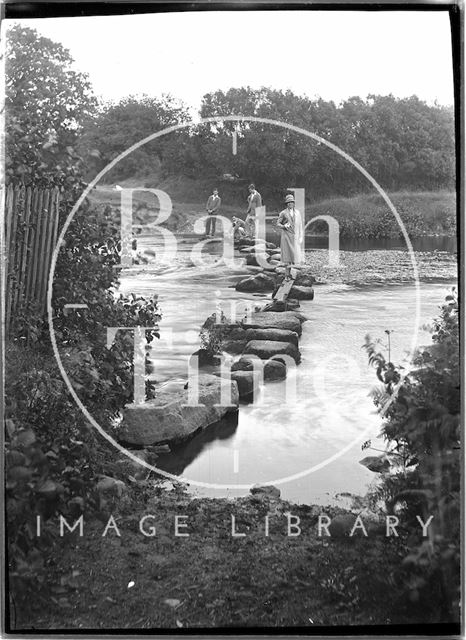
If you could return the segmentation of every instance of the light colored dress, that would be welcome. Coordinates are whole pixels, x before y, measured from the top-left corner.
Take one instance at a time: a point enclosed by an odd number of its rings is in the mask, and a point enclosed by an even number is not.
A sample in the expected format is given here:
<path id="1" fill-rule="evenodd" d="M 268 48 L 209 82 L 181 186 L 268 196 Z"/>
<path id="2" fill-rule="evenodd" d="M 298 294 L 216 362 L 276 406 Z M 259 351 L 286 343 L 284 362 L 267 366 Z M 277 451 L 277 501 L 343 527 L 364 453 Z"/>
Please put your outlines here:
<path id="1" fill-rule="evenodd" d="M 281 262 L 285 264 L 300 264 L 304 261 L 303 224 L 301 215 L 299 210 L 286 208 L 280 212 L 278 219 L 278 223 L 285 225 L 285 229 L 281 228 L 281 241 L 280 245 L 281 253 Z"/>

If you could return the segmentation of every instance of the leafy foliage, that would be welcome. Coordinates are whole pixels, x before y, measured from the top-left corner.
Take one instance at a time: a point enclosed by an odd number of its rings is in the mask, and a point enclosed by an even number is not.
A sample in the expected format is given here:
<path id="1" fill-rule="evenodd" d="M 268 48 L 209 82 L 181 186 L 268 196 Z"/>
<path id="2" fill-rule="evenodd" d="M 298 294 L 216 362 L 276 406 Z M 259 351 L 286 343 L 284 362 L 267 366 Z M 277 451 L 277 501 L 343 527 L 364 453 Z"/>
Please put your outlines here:
<path id="1" fill-rule="evenodd" d="M 86 75 L 73 70 L 73 60 L 68 50 L 47 38 L 41 36 L 33 29 L 15 24 L 8 30 L 5 69 L 5 102 L 7 123 L 6 132 L 6 180 L 39 186 L 71 186 L 79 177 L 82 164 L 76 149 L 76 143 L 84 122 L 95 110 L 97 103 Z"/>
<path id="2" fill-rule="evenodd" d="M 109 445 L 97 437 L 72 399 L 56 363 L 49 338 L 47 321 L 37 309 L 23 307 L 15 318 L 6 352 L 6 469 L 7 525 L 12 593 L 15 601 L 30 604 L 30 595 L 36 594 L 49 560 L 47 550 L 54 539 L 48 524 L 51 518 L 60 514 L 72 519 L 84 511 L 100 510 L 102 502 L 97 494 L 100 476 L 118 474 Z M 157 336 L 157 322 L 160 317 L 155 300 L 117 296 L 120 253 L 120 231 L 111 215 L 92 210 L 85 201 L 69 226 L 57 260 L 52 301 L 55 336 L 65 370 L 82 402 L 105 429 L 111 429 L 119 410 L 133 399 L 133 340 L 131 331 L 120 331 L 107 349 L 107 327 L 134 327 L 138 325 L 152 327 L 146 334 L 148 343 Z M 37 35 L 33 30 L 14 27 L 9 31 L 7 70 L 7 115 L 11 130 L 7 142 L 9 178 L 33 184 L 61 185 L 61 225 L 82 188 L 81 163 L 71 144 L 75 144 L 81 123 L 91 112 L 94 104 L 86 77 L 71 70 L 71 57 L 61 46 Z M 67 313 L 64 304 L 74 302 L 86 303 L 89 309 Z M 39 538 L 35 531 L 35 515 L 43 518 L 43 529 Z M 146 391 L 151 394 L 151 386 L 147 382 Z"/>
<path id="3" fill-rule="evenodd" d="M 201 349 L 205 351 L 209 358 L 221 354 L 223 346 L 231 330 L 231 326 L 228 319 L 220 309 L 220 313 L 214 313 L 206 319 L 201 329 L 200 334 Z"/>
<path id="4" fill-rule="evenodd" d="M 415 357 L 413 370 L 407 374 L 394 398 L 394 375 L 402 376 L 399 368 L 390 365 L 367 337 L 365 348 L 383 386 L 374 393 L 375 404 L 380 407 L 391 401 L 385 414 L 382 434 L 387 442 L 388 451 L 384 456 L 391 461 L 389 473 L 383 475 L 379 495 L 384 498 L 389 512 L 401 509 L 408 518 L 410 525 L 410 538 L 403 564 L 409 575 L 408 587 L 412 601 L 418 601 L 421 593 L 434 593 L 439 586 L 441 614 L 446 618 L 456 617 L 459 600 L 460 530 L 460 402 L 458 300 L 456 291 L 452 290 L 441 309 L 441 314 L 433 323 L 433 345 L 420 350 Z M 433 515 L 427 538 L 420 537 L 414 525 L 416 515 L 421 515 L 425 523 Z"/>
<path id="5" fill-rule="evenodd" d="M 200 111 L 201 117 L 242 115 L 276 120 L 303 128 L 336 145 L 356 160 L 387 190 L 454 188 L 454 122 L 452 109 L 428 105 L 415 97 L 398 99 L 393 96 L 368 96 L 366 100 L 354 96 L 339 105 L 265 87 L 258 89 L 244 87 L 209 93 L 204 96 Z M 273 199 L 288 185 L 301 185 L 315 198 L 341 194 L 350 195 L 368 190 L 370 186 L 356 168 L 325 145 L 281 127 L 259 123 L 216 123 L 199 127 L 191 138 L 191 147 L 197 151 L 186 156 L 184 170 L 188 176 L 195 172 L 198 177 L 228 173 L 260 184 L 262 194 Z M 231 152 L 233 128 L 238 132 L 238 152 L 235 156 Z"/>
<path id="6" fill-rule="evenodd" d="M 88 167 L 87 176 L 93 177 L 118 155 L 148 136 L 173 125 L 187 122 L 189 114 L 186 107 L 169 95 L 162 95 L 159 99 L 144 95 L 139 97 L 131 96 L 123 99 L 117 103 L 109 103 L 101 107 L 99 113 L 89 120 L 80 143 L 80 149 Z M 119 162 L 106 176 L 106 180 L 122 181 L 129 177 L 158 175 L 164 164 L 176 165 L 178 154 L 178 146 L 186 134 L 174 132 L 168 136 L 162 136 L 140 147 Z"/>
<path id="7" fill-rule="evenodd" d="M 321 99 L 315 100 L 286 91 L 263 88 L 242 87 L 216 91 L 203 96 L 200 112 L 202 118 L 240 115 L 271 119 L 300 127 L 336 145 L 355 159 L 387 190 L 453 188 L 455 172 L 454 157 L 454 122 L 452 109 L 428 105 L 416 97 L 398 99 L 393 96 L 352 97 L 338 105 Z M 157 178 L 180 175 L 198 180 L 219 180 L 225 173 L 246 184 L 254 180 L 267 201 L 281 200 L 287 185 L 301 185 L 315 199 L 341 194 L 348 196 L 366 191 L 372 187 L 354 166 L 325 145 L 280 126 L 258 123 L 215 122 L 208 124 L 188 127 L 143 146 L 117 165 L 110 175 L 114 181 L 146 176 Z M 105 105 L 86 132 L 82 148 L 94 159 L 92 169 L 100 168 L 134 143 L 170 124 L 188 122 L 189 116 L 186 108 L 167 95 L 159 99 L 143 96 L 124 99 L 118 104 Z M 232 132 L 237 132 L 238 154 L 232 155 Z"/>

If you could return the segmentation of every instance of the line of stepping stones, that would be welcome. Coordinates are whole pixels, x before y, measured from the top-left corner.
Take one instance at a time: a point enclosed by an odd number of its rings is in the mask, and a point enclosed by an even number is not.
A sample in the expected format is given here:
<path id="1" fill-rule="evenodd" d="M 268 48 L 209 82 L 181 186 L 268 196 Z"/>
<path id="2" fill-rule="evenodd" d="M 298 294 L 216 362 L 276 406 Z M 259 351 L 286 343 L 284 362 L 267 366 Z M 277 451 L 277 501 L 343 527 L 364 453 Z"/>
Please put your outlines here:
<path id="1" fill-rule="evenodd" d="M 274 257 L 279 255 L 279 249 L 271 243 L 259 243 L 246 239 L 238 248 L 245 257 L 250 268 L 256 270 L 253 275 L 237 283 L 236 290 L 247 292 L 272 292 L 272 300 L 262 308 L 239 322 L 217 324 L 215 313 L 204 322 L 203 329 L 218 333 L 221 339 L 223 351 L 239 357 L 231 366 L 231 379 L 237 382 L 240 400 L 244 402 L 253 401 L 259 387 L 261 375 L 264 381 L 284 380 L 287 375 L 287 361 L 293 360 L 295 364 L 300 364 L 301 356 L 298 344 L 306 317 L 298 311 L 300 299 L 313 299 L 314 295 L 313 285 L 315 281 L 308 268 L 304 267 L 299 271 L 289 297 L 284 301 L 273 300 L 273 295 L 278 289 L 284 277 L 284 270 Z M 219 364 L 220 358 L 212 360 L 212 356 L 202 349 L 196 352 L 200 364 Z M 256 255 L 257 249 L 268 254 L 270 267 L 258 269 Z M 258 359 L 263 363 L 262 374 L 257 366 Z M 213 374 L 220 375 L 218 370 Z"/>
<path id="2" fill-rule="evenodd" d="M 280 264 L 281 251 L 275 244 L 253 239 L 243 239 L 236 246 L 241 256 L 245 257 L 246 263 L 252 274 L 236 284 L 236 290 L 240 292 L 259 293 L 265 293 L 272 292 L 272 299 L 284 279 L 284 267 Z M 274 311 L 281 311 L 299 308 L 299 300 L 312 300 L 314 296 L 313 285 L 316 281 L 312 275 L 310 267 L 304 265 L 299 267 L 295 281 L 285 302 L 272 300 L 269 310 Z M 257 259 L 259 251 L 261 256 L 267 259 L 268 267 L 261 266 Z"/>
<path id="3" fill-rule="evenodd" d="M 223 345 L 223 349 L 231 354 L 241 355 L 231 366 L 231 379 L 237 382 L 240 401 L 251 402 L 257 394 L 262 377 L 265 382 L 284 380 L 287 375 L 288 363 L 292 361 L 297 365 L 301 360 L 301 354 L 298 346 L 299 338 L 302 332 L 302 325 L 306 318 L 298 312 L 294 311 L 275 312 L 271 311 L 262 311 L 251 314 L 250 319 L 245 319 L 233 327 L 228 340 Z M 262 370 L 256 366 L 259 358 Z"/>

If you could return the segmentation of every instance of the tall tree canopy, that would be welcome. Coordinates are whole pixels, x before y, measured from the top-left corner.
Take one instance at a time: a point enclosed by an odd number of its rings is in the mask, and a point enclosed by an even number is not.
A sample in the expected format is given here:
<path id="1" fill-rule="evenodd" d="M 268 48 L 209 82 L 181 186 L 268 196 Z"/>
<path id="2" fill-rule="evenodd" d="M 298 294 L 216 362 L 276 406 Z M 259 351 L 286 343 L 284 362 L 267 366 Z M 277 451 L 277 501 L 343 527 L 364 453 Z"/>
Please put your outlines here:
<path id="1" fill-rule="evenodd" d="M 104 168 L 109 162 L 144 138 L 171 125 L 187 122 L 189 118 L 188 108 L 167 94 L 157 98 L 144 95 L 139 97 L 131 96 L 123 99 L 117 103 L 109 103 L 103 106 L 99 113 L 88 124 L 82 140 L 81 149 L 84 156 L 89 155 L 92 161 L 87 163 L 89 168 L 89 177 Z M 128 177 L 145 176 L 159 172 L 162 163 L 175 162 L 173 157 L 177 155 L 177 145 L 180 140 L 180 134 L 174 133 L 167 137 L 162 137 L 140 147 L 118 163 L 108 176 L 116 180 L 122 180 Z"/>
<path id="2" fill-rule="evenodd" d="M 204 96 L 201 107 L 201 117 L 236 115 L 251 116 L 274 119 L 306 129 L 335 144 L 352 156 L 386 189 L 436 189 L 453 187 L 455 171 L 454 121 L 453 109 L 436 105 L 430 106 L 415 96 L 401 99 L 390 96 L 369 95 L 365 100 L 354 96 L 338 105 L 321 99 L 317 100 L 267 88 L 253 89 L 248 87 L 214 92 Z M 217 172 L 235 172 L 242 176 L 249 176 L 271 188 L 279 179 L 305 186 L 318 195 L 349 194 L 364 190 L 365 181 L 352 165 L 322 144 L 273 126 L 253 123 L 242 126 L 239 135 L 237 156 L 231 155 L 231 127 L 221 128 L 206 138 L 205 170 Z"/>
<path id="3" fill-rule="evenodd" d="M 25 183 L 56 184 L 73 181 L 79 173 L 79 158 L 76 153 L 75 145 L 84 123 L 94 111 L 97 103 L 86 75 L 73 69 L 73 59 L 68 50 L 61 45 L 39 35 L 34 29 L 15 25 L 7 31 L 5 94 L 6 118 L 6 179 Z"/>

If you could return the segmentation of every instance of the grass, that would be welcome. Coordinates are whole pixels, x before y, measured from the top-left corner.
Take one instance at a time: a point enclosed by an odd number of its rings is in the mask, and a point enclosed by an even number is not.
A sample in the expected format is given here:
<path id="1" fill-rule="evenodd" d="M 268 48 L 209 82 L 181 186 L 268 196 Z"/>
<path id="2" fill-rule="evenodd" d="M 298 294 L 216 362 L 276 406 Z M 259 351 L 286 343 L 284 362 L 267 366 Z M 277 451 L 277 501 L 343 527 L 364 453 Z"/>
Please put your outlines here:
<path id="1" fill-rule="evenodd" d="M 309 218 L 322 215 L 329 215 L 333 217 L 339 222 L 341 235 L 351 237 L 392 237 L 400 234 L 399 226 L 382 197 L 378 194 L 365 194 L 348 198 L 334 197 L 310 205 Z M 432 192 L 420 192 L 403 191 L 388 194 L 408 232 L 413 238 L 425 235 L 455 235 L 456 229 L 456 197 L 454 193 L 446 191 Z"/>

